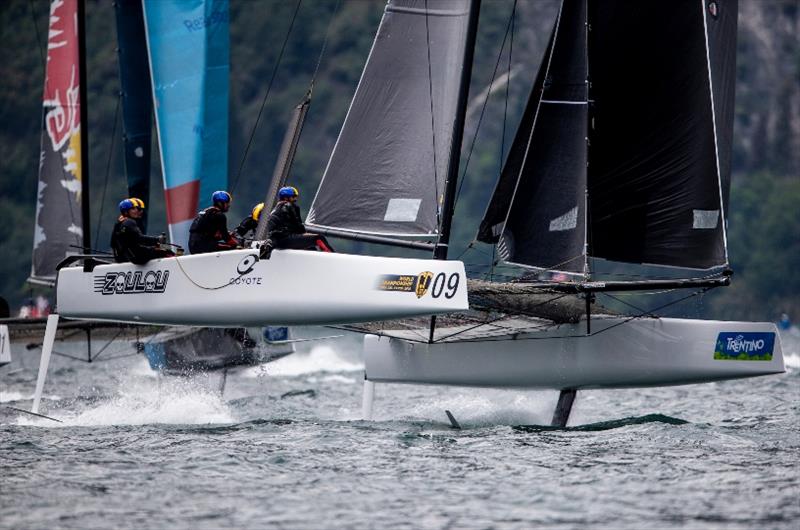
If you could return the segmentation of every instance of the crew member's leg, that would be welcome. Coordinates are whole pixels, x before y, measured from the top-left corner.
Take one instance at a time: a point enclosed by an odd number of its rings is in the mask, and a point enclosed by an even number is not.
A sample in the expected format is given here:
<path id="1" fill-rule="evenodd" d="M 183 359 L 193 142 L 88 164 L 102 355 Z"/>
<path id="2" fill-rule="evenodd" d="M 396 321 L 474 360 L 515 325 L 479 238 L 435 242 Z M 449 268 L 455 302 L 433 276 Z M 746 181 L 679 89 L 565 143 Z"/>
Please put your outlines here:
<path id="1" fill-rule="evenodd" d="M 312 234 L 293 234 L 282 238 L 274 242 L 275 248 L 282 249 L 290 249 L 309 250 L 316 249 L 317 245 L 316 241 L 318 237 Z"/>

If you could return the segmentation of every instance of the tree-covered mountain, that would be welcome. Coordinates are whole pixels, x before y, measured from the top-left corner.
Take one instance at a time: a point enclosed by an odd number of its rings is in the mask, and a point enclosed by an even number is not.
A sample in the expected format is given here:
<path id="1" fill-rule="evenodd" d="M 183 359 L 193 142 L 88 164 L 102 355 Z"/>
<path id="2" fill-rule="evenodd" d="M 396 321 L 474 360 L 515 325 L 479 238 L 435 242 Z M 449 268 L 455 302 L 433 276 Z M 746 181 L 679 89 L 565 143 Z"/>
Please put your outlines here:
<path id="1" fill-rule="evenodd" d="M 231 47 L 229 180 L 234 196 L 232 221 L 238 221 L 264 194 L 292 108 L 307 92 L 327 30 L 329 36 L 314 87 L 313 100 L 293 168 L 292 183 L 301 189 L 303 210 L 307 210 L 334 144 L 370 48 L 384 5 L 383 0 L 303 0 L 287 39 L 287 35 L 297 4 L 294 0 L 230 0 Z M 800 4 L 795 0 L 740 0 L 733 184 L 729 212 L 729 251 L 735 274 L 733 286 L 707 295 L 699 312 L 705 316 L 774 319 L 784 310 L 800 320 L 800 279 L 793 273 L 800 268 L 800 99 Z M 5 0 L 0 7 L 0 27 L 5 45 L 0 49 L 0 161 L 0 209 L 7 219 L 0 226 L 0 295 L 17 306 L 32 288 L 24 282 L 30 270 L 41 128 L 41 103 L 49 3 L 45 0 Z M 509 146 L 559 4 L 556 0 L 518 0 L 514 26 L 507 108 L 505 87 L 492 91 L 481 120 L 481 112 L 513 6 L 513 0 L 483 0 L 462 162 L 462 167 L 476 131 L 477 136 L 457 205 L 452 256 L 458 257 L 472 240 L 501 166 L 502 150 Z M 87 2 L 87 44 L 92 233 L 96 248 L 106 248 L 118 201 L 125 196 L 121 121 L 114 12 L 111 0 Z M 156 183 L 149 201 L 151 232 L 166 231 L 163 198 Z M 479 244 L 462 255 L 470 267 L 489 263 L 492 248 Z M 508 41 L 497 76 L 509 73 Z M 158 155 L 153 155 L 153 177 L 160 181 Z M 360 245 L 341 244 L 345 249 L 362 250 Z M 265 100 L 273 70 L 275 80 Z M 285 39 L 286 45 L 279 64 L 278 58 Z"/>

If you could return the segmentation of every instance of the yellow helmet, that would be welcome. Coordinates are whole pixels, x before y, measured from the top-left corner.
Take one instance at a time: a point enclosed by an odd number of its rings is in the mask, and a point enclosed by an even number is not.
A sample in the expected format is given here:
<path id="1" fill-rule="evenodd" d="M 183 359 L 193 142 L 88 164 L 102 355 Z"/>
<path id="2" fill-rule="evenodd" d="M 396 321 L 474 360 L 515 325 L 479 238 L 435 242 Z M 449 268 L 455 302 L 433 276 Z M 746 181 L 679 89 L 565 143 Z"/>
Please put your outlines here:
<path id="1" fill-rule="evenodd" d="M 253 219 L 257 221 L 259 220 L 260 216 L 261 213 L 264 207 L 264 203 L 262 202 L 256 205 L 253 209 L 251 214 Z"/>
<path id="2" fill-rule="evenodd" d="M 144 210 L 145 206 L 144 202 L 140 199 L 136 198 L 128 198 L 120 202 L 119 205 L 120 212 L 124 214 L 133 208 L 138 208 Z"/>

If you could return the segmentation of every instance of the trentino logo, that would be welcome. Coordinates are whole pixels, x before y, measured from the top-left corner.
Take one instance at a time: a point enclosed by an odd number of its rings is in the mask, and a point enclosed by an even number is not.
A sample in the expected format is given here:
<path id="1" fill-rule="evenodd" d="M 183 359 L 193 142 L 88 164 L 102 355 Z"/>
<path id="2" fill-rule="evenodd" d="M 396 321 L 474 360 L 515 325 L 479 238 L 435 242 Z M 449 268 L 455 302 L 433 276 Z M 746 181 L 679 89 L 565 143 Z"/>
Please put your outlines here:
<path id="1" fill-rule="evenodd" d="M 103 276 L 94 276 L 94 291 L 102 293 L 103 295 L 124 294 L 153 293 L 163 293 L 166 289 L 169 276 L 169 270 L 163 270 L 151 271 L 146 272 L 140 271 L 130 272 L 111 272 L 107 273 Z"/>
<path id="2" fill-rule="evenodd" d="M 722 332 L 718 335 L 714 355 L 714 359 L 721 360 L 727 360 L 768 361 L 772 360 L 775 338 L 775 334 L 771 332 Z"/>

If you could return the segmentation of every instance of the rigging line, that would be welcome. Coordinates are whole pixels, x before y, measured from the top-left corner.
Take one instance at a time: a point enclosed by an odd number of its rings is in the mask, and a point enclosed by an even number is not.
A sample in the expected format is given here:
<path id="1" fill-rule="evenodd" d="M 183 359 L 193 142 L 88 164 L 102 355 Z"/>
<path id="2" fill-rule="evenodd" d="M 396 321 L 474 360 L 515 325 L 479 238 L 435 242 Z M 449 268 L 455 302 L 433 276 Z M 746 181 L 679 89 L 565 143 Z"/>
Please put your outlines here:
<path id="1" fill-rule="evenodd" d="M 303 0 L 298 0 L 291 20 L 290 25 L 283 42 L 265 94 L 251 132 L 234 181 L 233 185 L 230 189 L 231 194 L 235 191 L 242 173 L 243 169 L 245 163 L 262 115 L 280 64 L 301 4 Z"/>
<path id="2" fill-rule="evenodd" d="M 562 294 L 539 303 L 532 306 L 526 311 L 516 311 L 513 313 L 505 313 L 501 316 L 483 323 L 480 323 L 472 327 L 441 338 L 433 342 L 438 342 L 461 334 L 484 325 L 491 325 L 499 320 L 510 318 L 518 314 L 540 318 L 541 318 L 532 313 L 531 309 L 555 302 L 564 297 L 569 296 L 569 294 Z M 542 326 L 537 326 L 533 328 L 536 329 Z M 546 325 L 545 327 L 550 327 L 550 325 Z"/>
<path id="3" fill-rule="evenodd" d="M 237 280 L 251 271 L 240 273 L 237 277 L 231 278 L 231 280 L 221 285 L 213 287 L 205 286 L 198 283 L 186 272 L 179 258 L 175 257 L 178 267 L 186 278 L 195 286 L 204 290 L 218 290 L 226 287 L 233 284 Z M 258 259 L 257 254 L 251 254 L 254 256 Z"/>
<path id="4" fill-rule="evenodd" d="M 136 351 L 128 353 L 113 356 L 100 359 L 93 359 L 92 362 L 106 362 L 119 359 L 124 358 L 140 355 L 140 352 Z"/>
<path id="5" fill-rule="evenodd" d="M 632 316 L 608 327 L 590 334 L 570 335 L 547 337 L 518 337 L 514 340 L 535 340 L 552 339 L 575 338 L 584 338 L 593 337 L 609 330 L 631 322 L 633 320 L 639 319 L 645 316 L 647 316 L 643 314 Z M 712 288 L 704 288 L 704 289 L 694 292 L 680 299 L 664 304 L 649 311 L 651 314 L 671 306 L 689 299 L 700 294 L 702 294 Z M 486 342 L 491 342 L 491 340 L 487 340 Z"/>
<path id="6" fill-rule="evenodd" d="M 432 71 L 430 45 L 429 18 L 428 13 L 428 0 L 425 0 L 424 4 L 425 10 L 426 43 L 427 51 L 428 80 L 431 123 L 433 164 L 434 176 L 434 184 L 436 211 L 436 223 L 438 235 L 437 243 L 441 236 L 441 208 L 443 205 L 440 201 L 440 196 L 438 188 L 438 174 L 436 149 L 435 117 L 434 112 L 432 82 Z M 454 157 L 460 155 L 451 153 Z"/>
<path id="7" fill-rule="evenodd" d="M 41 45 L 41 36 L 39 30 L 33 5 L 33 0 L 29 0 L 30 12 L 34 27 L 36 35 L 37 48 L 38 48 L 40 56 L 40 60 L 44 71 L 45 71 L 45 80 L 46 78 L 46 61 L 43 49 Z"/>
<path id="8" fill-rule="evenodd" d="M 117 130 L 118 128 L 118 116 L 122 98 L 122 93 L 120 90 L 118 97 L 114 115 L 113 127 L 110 140 L 109 153 L 106 167 L 106 171 L 101 199 L 100 202 L 100 211 L 98 215 L 95 238 L 94 247 L 99 246 L 99 238 L 101 225 L 102 225 L 105 200 L 110 174 L 110 169 Z"/>
<path id="9" fill-rule="evenodd" d="M 119 328 L 117 332 L 111 339 L 107 341 L 105 345 L 96 353 L 94 358 L 92 359 L 93 361 L 97 359 L 119 336 L 122 332 L 124 328 Z"/>
<path id="10" fill-rule="evenodd" d="M 612 295 L 607 292 L 599 292 L 602 294 L 618 302 L 638 311 L 643 314 L 648 314 L 648 316 L 657 316 L 650 312 L 635 305 L 625 301 L 616 296 Z"/>
<path id="11" fill-rule="evenodd" d="M 477 138 L 492 90 L 503 53 L 502 54 L 513 21 L 516 8 L 516 4 L 517 0 L 515 0 L 512 10 L 512 13 L 507 24 L 505 35 L 500 48 L 491 79 L 482 107 L 477 124 L 470 146 L 462 173 L 461 178 L 454 202 L 454 209 L 457 204 L 465 181 L 466 173 L 473 153 Z M 510 70 L 509 75 L 506 81 L 507 87 L 510 83 Z"/>
<path id="12" fill-rule="evenodd" d="M 331 27 L 338 13 L 341 2 L 341 0 L 337 0 L 335 8 L 332 16 L 328 23 L 323 41 L 322 47 L 318 57 L 317 63 L 312 77 L 308 91 L 309 95 L 313 90 L 315 82 L 327 44 Z"/>

